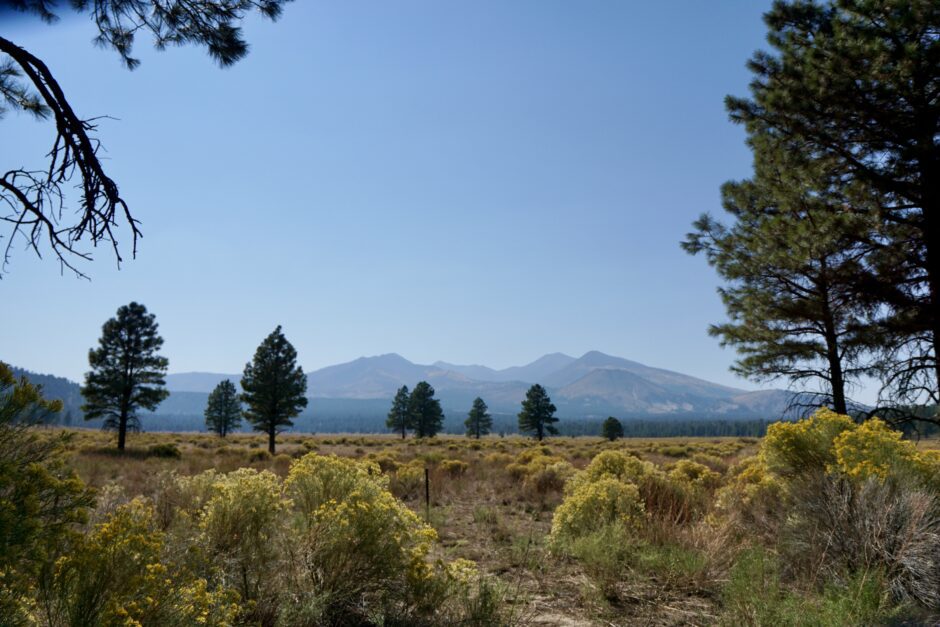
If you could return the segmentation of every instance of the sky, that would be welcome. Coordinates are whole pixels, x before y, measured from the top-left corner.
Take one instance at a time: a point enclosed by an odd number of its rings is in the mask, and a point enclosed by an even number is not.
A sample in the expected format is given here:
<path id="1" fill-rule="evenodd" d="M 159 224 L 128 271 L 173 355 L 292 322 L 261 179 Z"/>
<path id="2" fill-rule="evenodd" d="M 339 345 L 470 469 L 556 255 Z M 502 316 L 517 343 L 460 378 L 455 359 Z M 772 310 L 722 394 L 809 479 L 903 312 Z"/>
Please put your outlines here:
<path id="1" fill-rule="evenodd" d="M 94 27 L 84 15 L 48 24 L 0 11 L 0 33 L 45 60 L 80 116 L 97 116 L 108 169 L 143 228 L 137 259 L 130 260 L 128 230 L 120 242 L 128 257 L 119 269 L 107 247 L 79 267 L 91 280 L 64 273 L 48 254 L 41 261 L 18 244 L 0 282 L 0 358 L 20 367 L 80 380 L 103 324 L 120 306 L 136 299 L 157 316 L 172 371 L 240 372 L 261 340 L 280 323 L 306 370 L 394 351 L 415 362 L 479 363 L 498 368 L 527 363 L 546 353 L 596 350 L 738 387 L 756 388 L 728 371 L 735 355 L 706 334 L 708 325 L 726 319 L 716 288 L 721 282 L 703 258 L 686 255 L 678 245 L 699 213 L 721 214 L 719 185 L 750 175 L 751 161 L 743 130 L 728 121 L 722 99 L 748 93 L 747 58 L 766 44 L 762 16 L 770 2 L 566 2 L 535 0 L 368 2 L 295 2 L 276 23 L 252 17 L 244 24 L 251 54 L 232 68 L 219 69 L 202 49 L 191 47 L 155 52 L 146 37 L 137 42 L 138 70 L 126 71 L 115 53 L 93 46 Z M 0 167 L 40 167 L 53 138 L 50 125 L 10 113 L 0 121 Z"/>

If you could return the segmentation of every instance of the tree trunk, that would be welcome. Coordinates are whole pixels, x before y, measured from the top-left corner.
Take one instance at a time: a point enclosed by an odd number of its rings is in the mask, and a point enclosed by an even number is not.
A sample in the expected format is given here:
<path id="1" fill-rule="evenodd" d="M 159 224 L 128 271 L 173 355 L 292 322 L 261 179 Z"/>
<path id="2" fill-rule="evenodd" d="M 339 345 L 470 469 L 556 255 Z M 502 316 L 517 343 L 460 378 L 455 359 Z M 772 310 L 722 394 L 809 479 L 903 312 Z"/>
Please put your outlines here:
<path id="1" fill-rule="evenodd" d="M 845 394 L 845 384 L 839 349 L 839 343 L 836 328 L 836 324 L 829 300 L 828 286 L 824 279 L 821 285 L 823 292 L 823 307 L 826 353 L 829 370 L 829 380 L 832 398 L 833 409 L 837 414 L 847 415 L 847 404 Z M 826 268 L 824 259 L 821 267 Z"/>
<path id="2" fill-rule="evenodd" d="M 848 414 L 845 393 L 845 386 L 841 363 L 838 353 L 838 342 L 833 336 L 831 342 L 827 332 L 827 357 L 829 362 L 830 378 L 830 385 L 832 393 L 833 410 L 839 414 Z"/>
<path id="3" fill-rule="evenodd" d="M 937 240 L 936 229 L 940 227 L 935 213 L 940 211 L 940 199 L 928 207 L 924 207 L 925 240 L 926 244 L 925 249 L 929 294 L 929 321 L 933 352 L 935 381 L 933 393 L 936 401 L 940 401 L 940 252 Z M 936 185 L 936 180 L 931 182 Z"/>
<path id="4" fill-rule="evenodd" d="M 118 429 L 118 448 L 119 452 L 123 452 L 125 449 L 127 426 L 130 409 L 130 388 L 126 383 L 122 396 Z"/>
<path id="5" fill-rule="evenodd" d="M 268 450 L 271 455 L 275 455 L 275 439 L 276 431 L 273 426 L 268 430 L 269 439 L 268 446 Z"/>
<path id="6" fill-rule="evenodd" d="M 122 409 L 121 415 L 119 419 L 118 440 L 118 448 L 119 452 L 123 452 L 125 450 L 127 423 L 128 418 L 126 409 Z"/>

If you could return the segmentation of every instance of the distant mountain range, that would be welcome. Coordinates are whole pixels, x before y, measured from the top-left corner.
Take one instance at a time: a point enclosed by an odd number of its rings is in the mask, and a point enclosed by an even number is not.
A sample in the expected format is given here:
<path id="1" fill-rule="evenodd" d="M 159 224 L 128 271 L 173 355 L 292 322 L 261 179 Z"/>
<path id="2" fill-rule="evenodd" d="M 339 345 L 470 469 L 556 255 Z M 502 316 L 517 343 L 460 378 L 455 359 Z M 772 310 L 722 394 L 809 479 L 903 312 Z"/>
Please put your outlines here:
<path id="1" fill-rule="evenodd" d="M 424 379 L 433 385 L 445 409 L 465 412 L 475 397 L 481 396 L 495 413 L 516 413 L 526 391 L 534 383 L 544 384 L 562 416 L 590 418 L 611 415 L 624 417 L 701 418 L 778 418 L 783 414 L 791 395 L 783 390 L 745 391 L 591 350 L 579 358 L 558 353 L 548 354 L 526 365 L 497 370 L 481 365 L 458 365 L 439 361 L 429 365 L 415 364 L 395 353 L 361 358 L 308 373 L 308 391 L 316 406 L 317 399 L 342 399 L 347 402 L 389 400 L 402 385 L 412 386 Z M 222 380 L 227 378 L 237 383 L 241 375 L 198 372 L 169 374 L 166 385 L 172 394 L 160 409 L 160 413 L 185 413 L 199 403 L 201 413 L 206 395 Z"/>

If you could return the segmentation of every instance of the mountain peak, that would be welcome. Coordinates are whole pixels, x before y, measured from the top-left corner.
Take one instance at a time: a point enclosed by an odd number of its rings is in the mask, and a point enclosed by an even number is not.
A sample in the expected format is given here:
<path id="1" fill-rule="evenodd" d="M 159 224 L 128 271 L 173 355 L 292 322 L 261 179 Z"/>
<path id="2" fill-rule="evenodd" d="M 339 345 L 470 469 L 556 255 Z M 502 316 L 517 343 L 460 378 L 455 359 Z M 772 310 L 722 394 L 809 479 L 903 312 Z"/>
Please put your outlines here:
<path id="1" fill-rule="evenodd" d="M 355 360 L 355 362 L 367 362 L 389 364 L 403 364 L 414 365 L 414 363 L 397 353 L 392 352 L 373 356 L 362 356 Z"/>

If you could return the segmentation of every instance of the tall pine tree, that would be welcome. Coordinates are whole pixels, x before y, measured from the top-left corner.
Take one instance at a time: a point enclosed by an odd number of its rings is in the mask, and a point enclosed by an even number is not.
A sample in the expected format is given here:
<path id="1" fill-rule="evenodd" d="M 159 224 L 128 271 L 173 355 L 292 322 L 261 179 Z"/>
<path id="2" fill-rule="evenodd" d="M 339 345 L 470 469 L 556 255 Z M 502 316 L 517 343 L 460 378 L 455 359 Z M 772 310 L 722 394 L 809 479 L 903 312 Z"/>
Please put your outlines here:
<path id="1" fill-rule="evenodd" d="M 729 227 L 705 215 L 698 220 L 682 246 L 691 254 L 702 253 L 727 282 L 719 291 L 731 321 L 711 326 L 709 332 L 725 346 L 735 347 L 740 356 L 731 369 L 743 376 L 762 383 L 785 377 L 797 393 L 794 405 L 807 411 L 826 404 L 839 413 L 849 413 L 848 387 L 872 369 L 872 355 L 883 337 L 874 318 L 877 308 L 862 292 L 861 286 L 871 281 L 869 234 L 874 226 L 865 213 L 845 210 L 849 200 L 829 175 L 828 162 L 808 161 L 762 136 L 750 138 L 755 154 L 755 175 L 749 180 L 727 183 L 722 189 L 724 207 L 734 220 Z"/>
<path id="2" fill-rule="evenodd" d="M 408 387 L 404 384 L 397 392 L 386 420 L 386 426 L 390 429 L 401 434 L 401 438 L 405 439 L 408 431 L 412 426 L 412 418 L 409 406 L 410 398 Z"/>
<path id="3" fill-rule="evenodd" d="M 433 437 L 442 430 L 444 415 L 438 399 L 434 398 L 435 390 L 429 383 L 422 381 L 416 385 L 409 398 L 409 408 L 413 428 L 417 437 Z"/>
<path id="4" fill-rule="evenodd" d="M 940 101 L 936 90 L 940 75 L 940 4 L 934 0 L 834 0 L 829 2 L 777 1 L 765 17 L 772 52 L 757 52 L 748 64 L 754 75 L 750 98 L 727 98 L 731 119 L 745 125 L 750 136 L 770 138 L 790 151 L 825 160 L 831 174 L 854 200 L 851 210 L 864 212 L 879 222 L 872 264 L 886 271 L 882 282 L 865 287 L 894 313 L 887 327 L 895 333 L 891 362 L 885 374 L 889 386 L 905 402 L 940 401 L 940 158 Z M 899 268 L 908 270 L 901 279 L 895 275 Z"/>
<path id="5" fill-rule="evenodd" d="M 226 379 L 218 384 L 209 395 L 205 412 L 206 426 L 212 431 L 223 437 L 240 426 L 241 422 L 242 409 L 235 386 L 230 380 Z"/>
<path id="6" fill-rule="evenodd" d="M 168 366 L 168 359 L 157 354 L 163 344 L 154 315 L 148 313 L 143 305 L 132 302 L 119 308 L 116 317 L 107 321 L 103 326 L 98 348 L 90 350 L 88 358 L 91 369 L 85 376 L 85 383 L 81 390 L 85 402 L 82 408 L 86 420 L 104 418 L 103 428 L 118 431 L 118 451 L 125 450 L 127 430 L 140 430 L 138 411 L 144 409 L 153 411 L 170 394 L 165 388 L 165 376 Z"/>
<path id="7" fill-rule="evenodd" d="M 533 434 L 540 442 L 547 434 L 556 435 L 558 431 L 554 424 L 559 421 L 554 415 L 556 408 L 552 403 L 544 387 L 535 383 L 526 393 L 526 398 L 522 402 L 522 410 L 518 415 L 520 432 Z"/>
<path id="8" fill-rule="evenodd" d="M 247 406 L 244 415 L 254 429 L 268 434 L 268 449 L 272 456 L 275 452 L 275 436 L 285 428 L 293 426 L 292 418 L 299 415 L 308 402 L 306 395 L 307 379 L 301 367 L 296 364 L 297 352 L 283 335 L 280 324 L 261 344 L 256 351 L 252 362 L 246 364 L 241 382 L 243 393 L 240 398 Z"/>
<path id="9" fill-rule="evenodd" d="M 467 435 L 479 439 L 480 437 L 489 433 L 492 427 L 492 418 L 488 412 L 488 407 L 482 398 L 477 397 L 474 401 L 465 423 Z"/>

